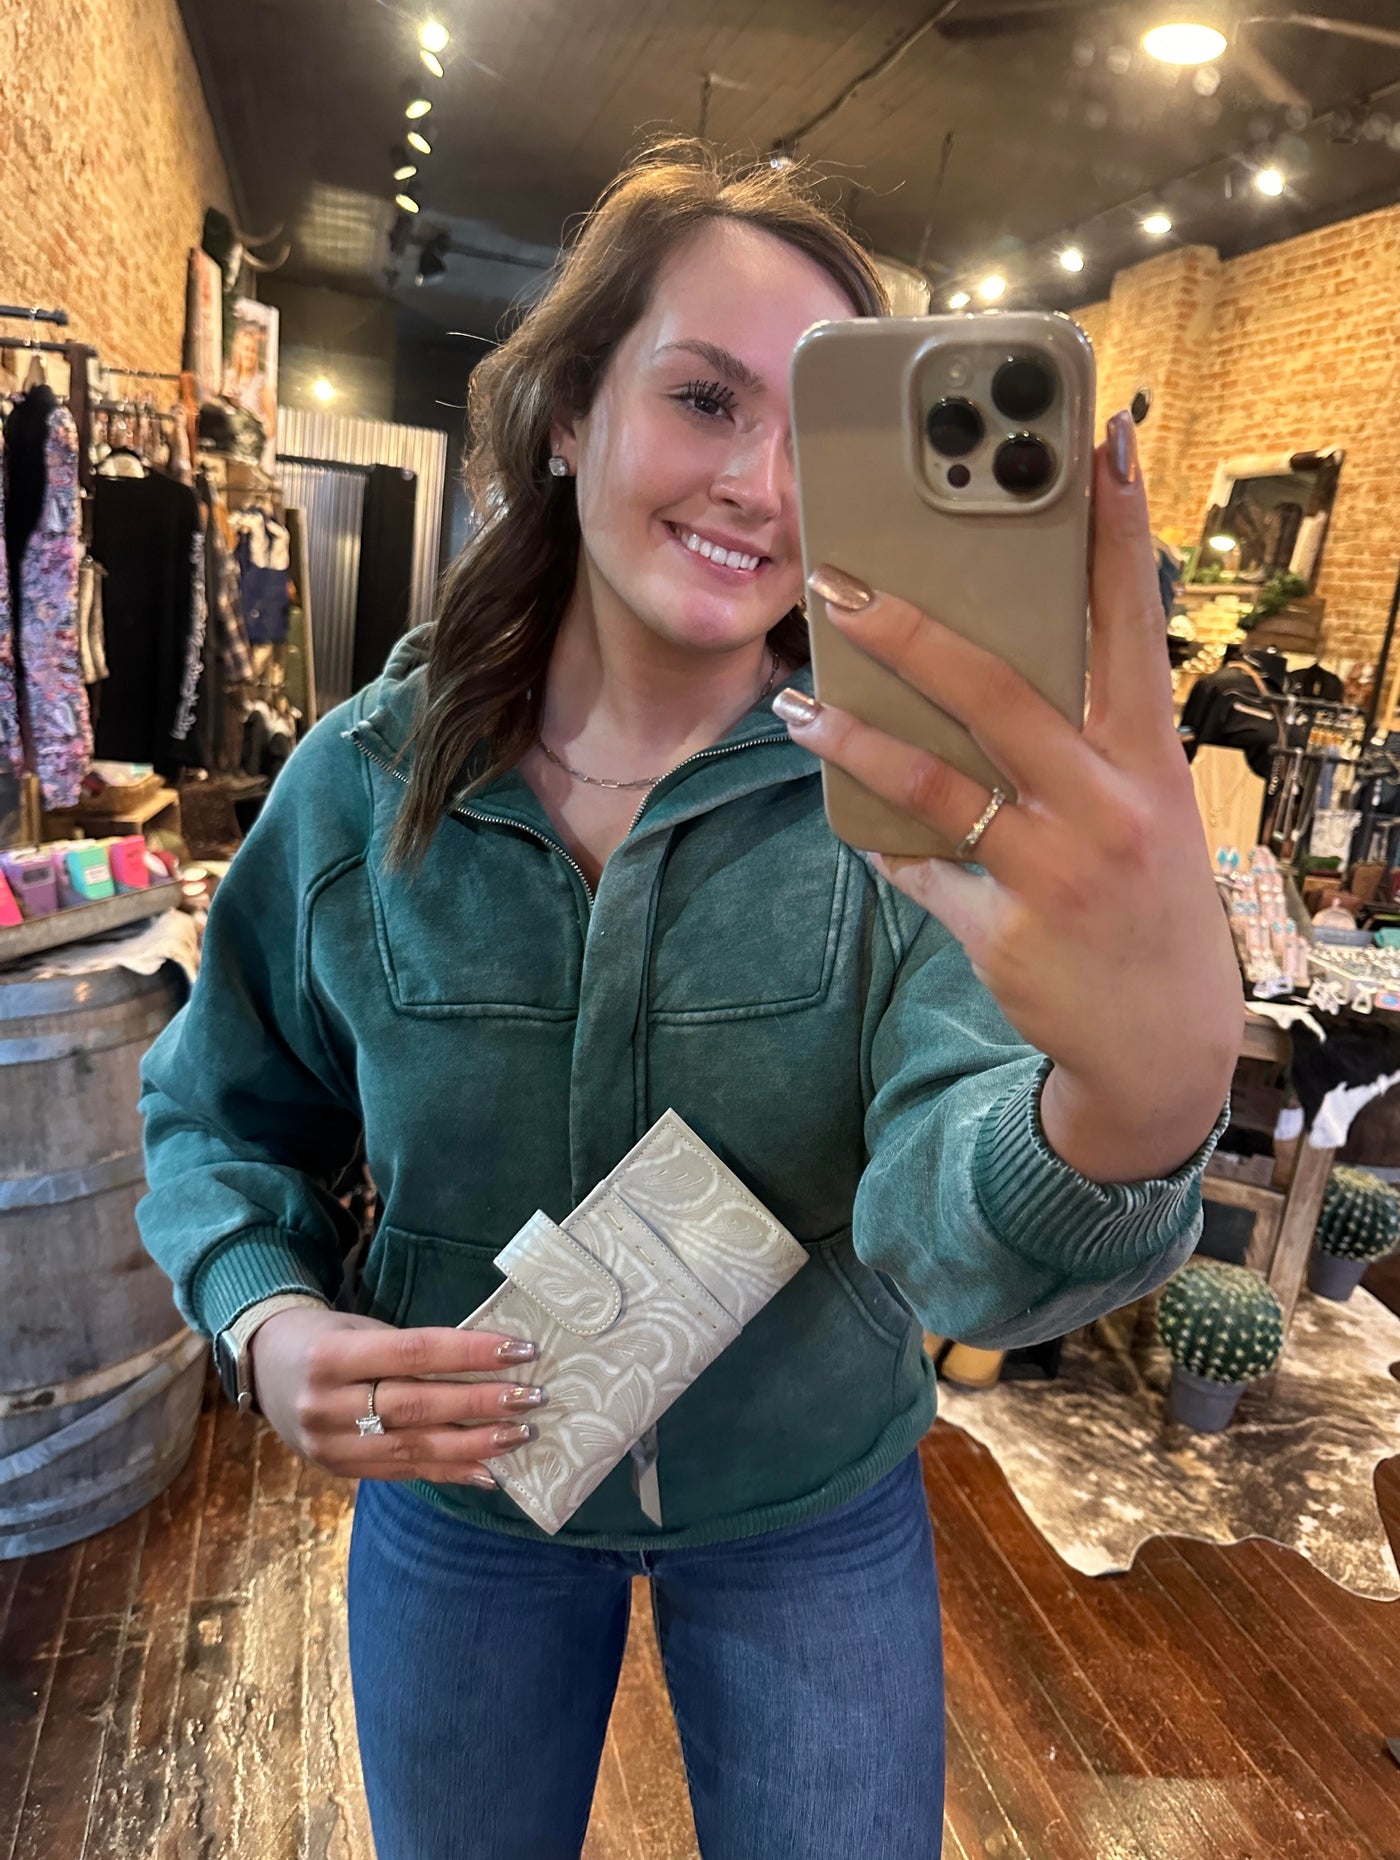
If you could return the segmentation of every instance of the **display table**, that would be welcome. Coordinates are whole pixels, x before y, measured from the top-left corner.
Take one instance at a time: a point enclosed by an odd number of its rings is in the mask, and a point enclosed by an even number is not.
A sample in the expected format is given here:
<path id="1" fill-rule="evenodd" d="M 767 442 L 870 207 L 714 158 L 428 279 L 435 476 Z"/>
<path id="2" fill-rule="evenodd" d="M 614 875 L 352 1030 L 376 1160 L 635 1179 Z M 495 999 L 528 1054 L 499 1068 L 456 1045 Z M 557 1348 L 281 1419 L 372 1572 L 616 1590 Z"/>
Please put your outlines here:
<path id="1" fill-rule="evenodd" d="M 1272 1183 L 1261 1185 L 1222 1178 L 1208 1167 L 1202 1185 L 1203 1196 L 1220 1204 L 1247 1209 L 1255 1218 L 1244 1264 L 1263 1274 L 1282 1307 L 1285 1341 L 1300 1292 L 1306 1280 L 1314 1236 L 1335 1154 L 1334 1149 L 1314 1149 L 1302 1138 L 1275 1142 Z M 1290 1035 L 1271 1020 L 1246 1012 L 1240 1057 L 1286 1066 L 1291 1054 Z"/>

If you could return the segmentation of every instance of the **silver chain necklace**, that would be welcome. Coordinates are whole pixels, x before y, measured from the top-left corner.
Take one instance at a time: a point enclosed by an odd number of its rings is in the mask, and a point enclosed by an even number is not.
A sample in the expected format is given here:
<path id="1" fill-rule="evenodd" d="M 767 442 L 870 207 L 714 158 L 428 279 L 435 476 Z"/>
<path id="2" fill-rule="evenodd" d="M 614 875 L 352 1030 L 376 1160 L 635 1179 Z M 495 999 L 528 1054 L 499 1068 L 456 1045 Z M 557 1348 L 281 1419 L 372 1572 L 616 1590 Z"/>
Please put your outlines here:
<path id="1" fill-rule="evenodd" d="M 665 774 L 647 779 L 620 781 L 590 776 L 572 767 L 553 752 L 540 738 L 539 747 L 548 759 L 575 779 L 586 784 L 614 790 L 650 790 L 665 778 Z M 760 703 L 769 694 L 779 674 L 780 660 L 778 652 L 770 647 L 772 666 L 767 681 L 753 703 Z"/>

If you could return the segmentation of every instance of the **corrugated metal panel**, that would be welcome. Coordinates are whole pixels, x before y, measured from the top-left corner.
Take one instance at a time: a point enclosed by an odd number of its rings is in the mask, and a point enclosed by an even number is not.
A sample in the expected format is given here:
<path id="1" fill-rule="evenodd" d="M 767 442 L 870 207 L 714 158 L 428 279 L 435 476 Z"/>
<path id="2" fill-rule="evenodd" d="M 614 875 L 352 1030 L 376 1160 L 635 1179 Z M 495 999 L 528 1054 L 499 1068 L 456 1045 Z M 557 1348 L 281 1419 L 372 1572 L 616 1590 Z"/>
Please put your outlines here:
<path id="1" fill-rule="evenodd" d="M 439 545 L 445 484 L 447 435 L 434 430 L 279 407 L 278 449 L 281 454 L 369 465 L 379 464 L 409 468 L 417 475 L 413 572 L 409 622 L 415 626 L 432 618 L 438 572 Z"/>
<path id="2" fill-rule="evenodd" d="M 352 695 L 352 662 L 365 480 L 361 472 L 282 463 L 278 470 L 287 504 L 304 512 L 317 706 L 320 715 Z"/>

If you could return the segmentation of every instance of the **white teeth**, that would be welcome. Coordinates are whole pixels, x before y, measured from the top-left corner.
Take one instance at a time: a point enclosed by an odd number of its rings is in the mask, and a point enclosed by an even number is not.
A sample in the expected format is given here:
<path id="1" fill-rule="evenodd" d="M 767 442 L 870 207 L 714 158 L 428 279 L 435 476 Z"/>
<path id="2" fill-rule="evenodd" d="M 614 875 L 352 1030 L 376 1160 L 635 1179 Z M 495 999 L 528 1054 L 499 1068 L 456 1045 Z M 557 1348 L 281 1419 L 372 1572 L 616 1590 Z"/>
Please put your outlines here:
<path id="1" fill-rule="evenodd" d="M 751 571 L 757 568 L 762 557 L 724 548 L 700 537 L 696 532 L 681 533 L 681 539 L 689 550 L 722 565 Z"/>

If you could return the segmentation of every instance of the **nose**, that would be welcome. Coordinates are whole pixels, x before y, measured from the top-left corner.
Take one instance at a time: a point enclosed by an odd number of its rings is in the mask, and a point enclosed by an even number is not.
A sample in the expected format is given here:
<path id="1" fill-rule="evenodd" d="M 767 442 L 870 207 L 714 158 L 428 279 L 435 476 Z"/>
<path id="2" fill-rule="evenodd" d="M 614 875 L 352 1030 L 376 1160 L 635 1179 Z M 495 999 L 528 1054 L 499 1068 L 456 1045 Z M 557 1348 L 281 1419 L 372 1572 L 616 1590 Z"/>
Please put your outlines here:
<path id="1" fill-rule="evenodd" d="M 735 443 L 712 487 L 716 502 L 726 504 L 753 520 L 771 522 L 780 515 L 791 496 L 793 481 L 791 454 L 786 433 L 776 427 L 763 426 L 735 435 Z"/>

